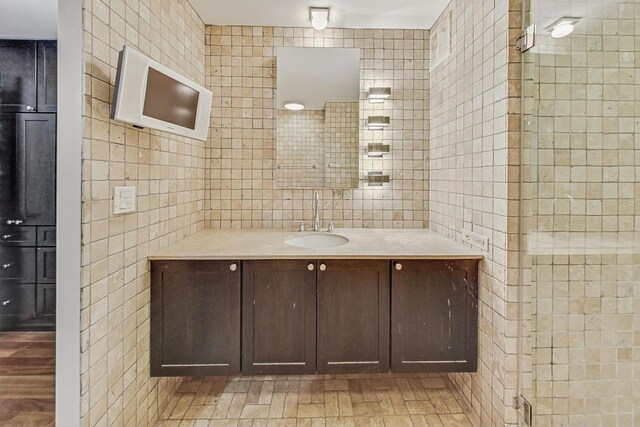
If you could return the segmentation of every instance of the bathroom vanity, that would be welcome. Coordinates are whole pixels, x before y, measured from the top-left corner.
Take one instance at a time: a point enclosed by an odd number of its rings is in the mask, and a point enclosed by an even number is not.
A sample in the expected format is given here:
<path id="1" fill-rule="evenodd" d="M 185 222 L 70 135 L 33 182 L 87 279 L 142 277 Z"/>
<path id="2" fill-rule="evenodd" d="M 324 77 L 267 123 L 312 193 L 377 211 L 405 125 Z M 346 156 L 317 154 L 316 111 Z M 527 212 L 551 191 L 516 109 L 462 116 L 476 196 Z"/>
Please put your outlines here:
<path id="1" fill-rule="evenodd" d="M 331 233 L 299 233 L 283 230 L 205 230 L 151 255 L 151 375 L 156 376 L 190 376 L 248 374 L 378 373 L 387 372 L 475 371 L 477 363 L 477 323 L 478 261 L 483 257 L 480 253 L 427 230 L 371 230 L 341 229 Z"/>

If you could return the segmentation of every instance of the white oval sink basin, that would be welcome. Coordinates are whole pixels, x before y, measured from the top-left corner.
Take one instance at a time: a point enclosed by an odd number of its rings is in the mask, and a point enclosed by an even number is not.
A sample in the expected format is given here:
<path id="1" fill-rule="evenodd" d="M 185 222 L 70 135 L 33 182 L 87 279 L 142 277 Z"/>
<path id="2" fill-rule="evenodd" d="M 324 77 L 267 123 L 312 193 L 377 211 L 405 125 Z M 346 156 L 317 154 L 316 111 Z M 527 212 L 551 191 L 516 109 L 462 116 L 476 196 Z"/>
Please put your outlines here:
<path id="1" fill-rule="evenodd" d="M 342 246 L 348 243 L 349 239 L 343 236 L 335 234 L 331 234 L 324 232 L 317 233 L 310 233 L 295 235 L 288 237 L 284 240 L 285 243 L 291 246 L 310 249 L 328 248 Z"/>

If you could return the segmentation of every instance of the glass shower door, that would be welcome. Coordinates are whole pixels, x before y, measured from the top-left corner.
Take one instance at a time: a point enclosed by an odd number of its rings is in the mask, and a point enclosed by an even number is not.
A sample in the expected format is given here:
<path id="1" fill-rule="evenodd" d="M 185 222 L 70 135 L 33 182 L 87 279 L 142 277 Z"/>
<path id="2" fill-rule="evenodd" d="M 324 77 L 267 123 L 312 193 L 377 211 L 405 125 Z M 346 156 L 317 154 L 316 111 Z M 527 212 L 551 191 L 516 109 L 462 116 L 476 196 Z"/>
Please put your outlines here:
<path id="1" fill-rule="evenodd" d="M 640 1 L 603 0 L 581 1 L 531 0 L 525 7 L 523 25 L 536 25 L 537 33 L 535 47 L 523 54 L 522 215 L 520 313 L 520 392 L 532 405 L 534 426 L 625 426 L 640 425 L 640 369 L 640 203 Z M 557 38 L 570 30 L 566 22 L 573 22 L 574 32 Z"/>

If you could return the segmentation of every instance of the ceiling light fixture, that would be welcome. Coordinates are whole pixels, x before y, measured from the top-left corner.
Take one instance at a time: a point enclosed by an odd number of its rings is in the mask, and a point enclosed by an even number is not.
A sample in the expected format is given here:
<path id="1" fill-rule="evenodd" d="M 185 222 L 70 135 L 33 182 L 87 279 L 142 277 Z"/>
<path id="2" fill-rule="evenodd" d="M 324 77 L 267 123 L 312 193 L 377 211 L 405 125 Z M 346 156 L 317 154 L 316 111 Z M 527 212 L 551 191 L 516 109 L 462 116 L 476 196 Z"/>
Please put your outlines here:
<path id="1" fill-rule="evenodd" d="M 373 87 L 369 89 L 368 98 L 369 102 L 373 104 L 379 103 L 383 103 L 390 98 L 391 94 L 391 87 Z"/>
<path id="2" fill-rule="evenodd" d="M 546 28 L 551 33 L 551 37 L 556 38 L 561 38 L 569 35 L 575 30 L 575 25 L 579 22 L 580 18 L 572 17 L 562 17 Z"/>
<path id="3" fill-rule="evenodd" d="M 284 108 L 291 111 L 299 111 L 304 110 L 305 107 L 304 104 L 297 102 L 287 102 L 284 104 Z"/>
<path id="4" fill-rule="evenodd" d="M 311 23 L 313 28 L 320 31 L 326 29 L 328 25 L 330 9 L 328 8 L 322 8 L 310 7 L 310 17 Z"/>

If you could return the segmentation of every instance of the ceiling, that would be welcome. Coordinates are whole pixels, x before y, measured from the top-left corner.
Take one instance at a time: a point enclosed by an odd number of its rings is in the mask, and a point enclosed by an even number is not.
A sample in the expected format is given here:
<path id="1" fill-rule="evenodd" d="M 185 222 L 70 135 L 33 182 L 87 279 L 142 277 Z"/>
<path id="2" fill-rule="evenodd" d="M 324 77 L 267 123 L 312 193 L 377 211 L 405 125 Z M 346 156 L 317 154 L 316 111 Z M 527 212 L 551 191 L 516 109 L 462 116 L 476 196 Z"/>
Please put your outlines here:
<path id="1" fill-rule="evenodd" d="M 307 110 L 324 110 L 326 102 L 355 102 L 359 101 L 360 81 L 360 50 L 344 48 L 309 48 L 279 47 L 277 53 L 277 97 L 278 109 L 282 109 L 284 103 L 292 101 L 304 104 Z"/>
<path id="2" fill-rule="evenodd" d="M 57 10 L 58 4 L 58 0 L 0 0 L 0 39 L 37 39 L 50 40 L 57 39 L 57 19 L 58 15 Z"/>
<path id="3" fill-rule="evenodd" d="M 343 28 L 410 29 L 430 29 L 451 0 L 360 0 L 327 0 L 320 2 L 313 0 L 304 1 L 295 0 L 189 0 L 192 5 L 206 24 L 211 25 L 281 26 L 310 27 L 309 7 L 331 7 L 329 27 Z"/>

